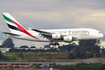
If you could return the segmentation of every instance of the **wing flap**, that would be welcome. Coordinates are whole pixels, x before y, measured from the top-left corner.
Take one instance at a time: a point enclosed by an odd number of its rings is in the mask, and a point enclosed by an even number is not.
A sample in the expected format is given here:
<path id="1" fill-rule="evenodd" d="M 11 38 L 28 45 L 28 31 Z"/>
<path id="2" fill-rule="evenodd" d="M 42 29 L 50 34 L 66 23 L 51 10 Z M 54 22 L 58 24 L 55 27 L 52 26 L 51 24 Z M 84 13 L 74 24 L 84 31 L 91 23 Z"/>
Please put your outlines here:
<path id="1" fill-rule="evenodd" d="M 40 30 L 36 29 L 33 29 L 31 30 L 41 33 L 39 34 L 46 38 L 51 40 L 52 39 L 51 34 L 52 36 L 52 33 Z"/>

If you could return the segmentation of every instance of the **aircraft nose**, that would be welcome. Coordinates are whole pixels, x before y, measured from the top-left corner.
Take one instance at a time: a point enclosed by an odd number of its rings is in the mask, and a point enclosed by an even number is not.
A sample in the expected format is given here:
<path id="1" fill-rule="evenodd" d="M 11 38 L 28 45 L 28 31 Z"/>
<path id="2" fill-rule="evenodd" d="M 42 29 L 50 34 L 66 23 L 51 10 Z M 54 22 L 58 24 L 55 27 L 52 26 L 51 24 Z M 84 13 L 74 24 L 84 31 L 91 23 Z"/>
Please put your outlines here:
<path id="1" fill-rule="evenodd" d="M 104 37 L 104 36 L 101 32 L 100 35 L 101 38 Z"/>

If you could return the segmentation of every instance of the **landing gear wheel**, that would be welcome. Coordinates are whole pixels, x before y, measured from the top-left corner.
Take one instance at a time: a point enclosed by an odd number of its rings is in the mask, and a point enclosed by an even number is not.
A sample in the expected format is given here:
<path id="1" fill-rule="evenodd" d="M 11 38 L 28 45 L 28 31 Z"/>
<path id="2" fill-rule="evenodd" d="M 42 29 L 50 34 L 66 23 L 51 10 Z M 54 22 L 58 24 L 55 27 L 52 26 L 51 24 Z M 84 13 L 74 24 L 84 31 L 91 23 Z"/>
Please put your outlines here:
<path id="1" fill-rule="evenodd" d="M 54 46 L 58 45 L 59 47 L 59 43 L 58 42 L 52 43 L 54 42 L 48 44 L 50 45 L 54 45 Z"/>
<path id="2" fill-rule="evenodd" d="M 59 47 L 59 43 L 55 43 L 54 45 L 56 46 L 57 44 Z"/>

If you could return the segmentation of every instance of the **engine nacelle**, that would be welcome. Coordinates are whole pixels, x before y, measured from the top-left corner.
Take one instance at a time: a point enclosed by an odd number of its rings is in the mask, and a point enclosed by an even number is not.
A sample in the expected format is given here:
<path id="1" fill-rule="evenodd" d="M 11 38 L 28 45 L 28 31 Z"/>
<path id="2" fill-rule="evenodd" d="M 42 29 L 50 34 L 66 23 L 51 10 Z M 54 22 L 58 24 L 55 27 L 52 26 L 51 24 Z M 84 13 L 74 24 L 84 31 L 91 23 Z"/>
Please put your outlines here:
<path id="1" fill-rule="evenodd" d="M 61 37 L 61 35 L 59 34 L 52 34 L 52 38 L 55 39 L 60 39 Z"/>
<path id="2" fill-rule="evenodd" d="M 64 36 L 63 39 L 65 41 L 72 41 L 72 36 Z"/>

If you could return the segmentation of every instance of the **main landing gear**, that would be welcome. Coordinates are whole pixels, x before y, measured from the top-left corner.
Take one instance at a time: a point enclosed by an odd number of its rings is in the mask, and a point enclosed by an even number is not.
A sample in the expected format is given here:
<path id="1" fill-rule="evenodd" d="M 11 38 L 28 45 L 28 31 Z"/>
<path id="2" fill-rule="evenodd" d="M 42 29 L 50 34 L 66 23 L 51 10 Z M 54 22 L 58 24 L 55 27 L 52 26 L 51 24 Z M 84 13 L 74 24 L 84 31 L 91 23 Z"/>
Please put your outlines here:
<path id="1" fill-rule="evenodd" d="M 53 43 L 55 42 L 51 42 L 51 43 L 48 44 L 50 45 L 54 45 L 54 46 L 58 45 L 59 47 L 59 43 L 57 42 Z"/>

